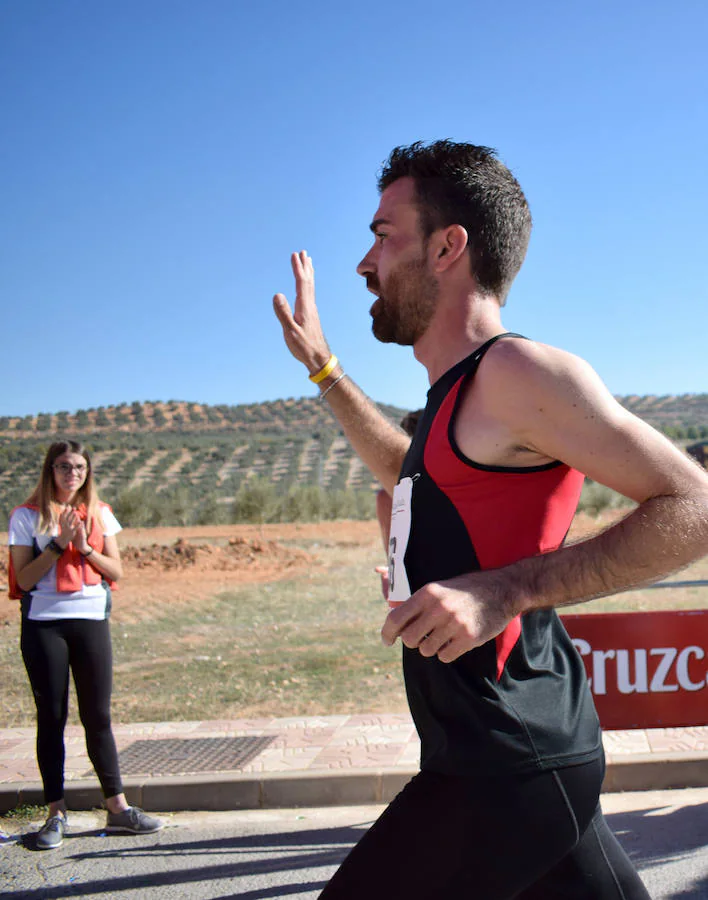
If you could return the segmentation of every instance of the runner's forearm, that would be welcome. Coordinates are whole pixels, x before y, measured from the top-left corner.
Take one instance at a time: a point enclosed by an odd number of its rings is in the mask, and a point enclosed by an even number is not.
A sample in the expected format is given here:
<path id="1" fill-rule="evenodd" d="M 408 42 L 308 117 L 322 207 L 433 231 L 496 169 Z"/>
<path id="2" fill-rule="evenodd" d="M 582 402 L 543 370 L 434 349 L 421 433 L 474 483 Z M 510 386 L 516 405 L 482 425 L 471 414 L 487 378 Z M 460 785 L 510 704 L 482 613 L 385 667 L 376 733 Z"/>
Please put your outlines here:
<path id="1" fill-rule="evenodd" d="M 388 492 L 392 493 L 398 478 L 403 461 L 411 439 L 387 419 L 375 405 L 348 376 L 333 384 L 343 371 L 340 366 L 320 385 L 321 393 L 328 391 L 323 401 L 329 405 L 356 453 Z"/>
<path id="2" fill-rule="evenodd" d="M 499 571 L 510 578 L 512 591 L 517 591 L 516 612 L 525 612 L 535 608 L 562 606 L 585 601 L 649 584 L 683 568 L 708 553 L 708 496 L 700 494 L 692 496 L 658 496 L 643 502 L 625 519 L 594 537 L 547 554 L 527 559 Z"/>

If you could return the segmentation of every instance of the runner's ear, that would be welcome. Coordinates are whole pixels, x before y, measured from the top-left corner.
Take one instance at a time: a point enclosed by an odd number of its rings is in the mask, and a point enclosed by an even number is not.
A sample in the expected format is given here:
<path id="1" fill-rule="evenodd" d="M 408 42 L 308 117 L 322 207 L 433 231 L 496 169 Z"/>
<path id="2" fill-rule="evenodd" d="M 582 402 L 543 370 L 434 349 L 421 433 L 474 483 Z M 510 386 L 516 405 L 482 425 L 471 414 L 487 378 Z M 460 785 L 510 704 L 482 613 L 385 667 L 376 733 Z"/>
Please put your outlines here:
<path id="1" fill-rule="evenodd" d="M 440 273 L 447 270 L 465 255 L 468 243 L 468 233 L 462 225 L 451 225 L 438 230 L 429 238 L 429 246 L 432 252 L 432 259 L 434 271 Z"/>

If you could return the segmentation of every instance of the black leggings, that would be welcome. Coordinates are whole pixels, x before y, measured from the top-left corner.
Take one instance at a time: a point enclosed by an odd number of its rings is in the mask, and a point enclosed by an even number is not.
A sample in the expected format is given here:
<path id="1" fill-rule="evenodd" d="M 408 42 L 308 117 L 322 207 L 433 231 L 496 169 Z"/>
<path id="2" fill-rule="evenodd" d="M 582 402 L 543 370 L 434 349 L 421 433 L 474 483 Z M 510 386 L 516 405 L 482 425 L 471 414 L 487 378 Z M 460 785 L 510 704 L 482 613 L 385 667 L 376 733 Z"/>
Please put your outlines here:
<path id="1" fill-rule="evenodd" d="M 64 795 L 64 731 L 68 714 L 69 670 L 73 673 L 81 721 L 85 731 L 87 751 L 100 783 L 105 798 L 122 793 L 117 750 L 111 728 L 110 703 L 112 684 L 112 652 L 108 619 L 99 621 L 76 619 L 43 622 L 23 619 L 21 633 L 22 655 L 32 688 L 37 712 L 37 757 L 44 788 L 45 803 L 60 801 Z"/>
<path id="2" fill-rule="evenodd" d="M 353 849 L 320 896 L 322 900 L 392 900 L 399 897 L 408 900 L 612 900 L 649 900 L 648 894 L 634 868 L 607 825 L 597 802 L 604 772 L 604 761 L 600 760 L 554 771 L 503 777 L 456 778 L 428 772 L 420 773 L 408 784 Z"/>

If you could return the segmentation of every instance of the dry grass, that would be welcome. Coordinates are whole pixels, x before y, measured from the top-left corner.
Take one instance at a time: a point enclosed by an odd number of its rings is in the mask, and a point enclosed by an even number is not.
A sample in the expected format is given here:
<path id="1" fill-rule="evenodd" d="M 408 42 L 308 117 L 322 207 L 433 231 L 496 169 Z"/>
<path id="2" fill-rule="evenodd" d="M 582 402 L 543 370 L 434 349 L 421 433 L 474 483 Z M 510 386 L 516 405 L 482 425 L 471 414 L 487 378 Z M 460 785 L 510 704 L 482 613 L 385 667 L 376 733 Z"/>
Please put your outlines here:
<path id="1" fill-rule="evenodd" d="M 369 536 L 354 542 L 343 539 L 300 540 L 297 546 L 314 555 L 316 563 L 290 580 L 236 585 L 233 589 L 190 603 L 152 605 L 153 614 L 139 621 L 114 621 L 114 720 L 124 722 L 324 714 L 366 711 L 400 711 L 406 708 L 400 672 L 400 650 L 383 646 L 378 634 L 387 610 L 373 566 L 381 562 L 378 535 L 370 528 Z M 10 622 L 0 632 L 0 656 L 8 673 L 0 702 L 0 727 L 31 725 L 34 718 L 33 703 L 17 645 L 18 622 Z M 76 722 L 76 702 L 72 697 L 70 721 Z"/>

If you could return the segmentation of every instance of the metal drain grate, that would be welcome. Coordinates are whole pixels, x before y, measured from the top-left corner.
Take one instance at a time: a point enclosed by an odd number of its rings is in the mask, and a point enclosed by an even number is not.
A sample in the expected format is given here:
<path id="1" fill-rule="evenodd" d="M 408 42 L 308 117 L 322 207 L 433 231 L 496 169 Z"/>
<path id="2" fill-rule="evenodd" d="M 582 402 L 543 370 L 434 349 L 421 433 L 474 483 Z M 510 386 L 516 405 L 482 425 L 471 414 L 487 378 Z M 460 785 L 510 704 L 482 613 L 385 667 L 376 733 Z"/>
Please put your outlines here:
<path id="1" fill-rule="evenodd" d="M 119 754 L 120 767 L 122 775 L 164 775 L 237 770 L 250 762 L 275 740 L 275 736 L 243 736 L 223 738 L 165 739 L 135 741 Z"/>

